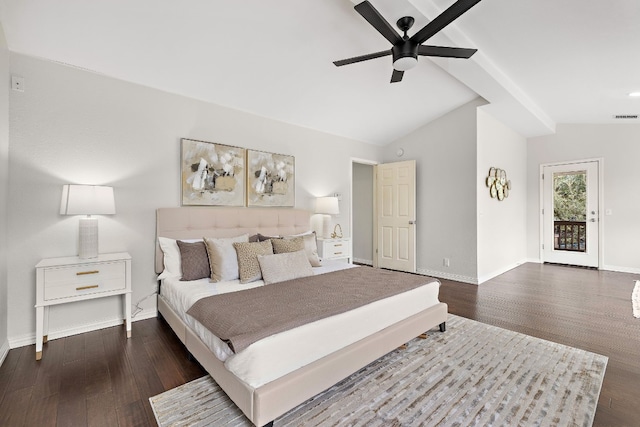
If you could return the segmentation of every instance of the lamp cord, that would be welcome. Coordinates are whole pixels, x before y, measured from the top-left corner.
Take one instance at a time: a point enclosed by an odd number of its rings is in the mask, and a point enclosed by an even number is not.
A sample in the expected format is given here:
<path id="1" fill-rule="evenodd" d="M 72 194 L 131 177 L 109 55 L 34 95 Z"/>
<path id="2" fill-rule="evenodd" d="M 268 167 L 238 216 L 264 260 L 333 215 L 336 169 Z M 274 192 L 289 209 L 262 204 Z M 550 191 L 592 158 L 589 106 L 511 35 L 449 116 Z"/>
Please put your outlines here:
<path id="1" fill-rule="evenodd" d="M 142 302 L 153 296 L 157 295 L 157 292 L 154 291 L 154 292 L 146 296 L 134 303 L 133 308 L 134 308 L 132 314 L 131 313 L 131 318 L 135 318 L 135 316 L 144 310 L 140 305 Z"/>

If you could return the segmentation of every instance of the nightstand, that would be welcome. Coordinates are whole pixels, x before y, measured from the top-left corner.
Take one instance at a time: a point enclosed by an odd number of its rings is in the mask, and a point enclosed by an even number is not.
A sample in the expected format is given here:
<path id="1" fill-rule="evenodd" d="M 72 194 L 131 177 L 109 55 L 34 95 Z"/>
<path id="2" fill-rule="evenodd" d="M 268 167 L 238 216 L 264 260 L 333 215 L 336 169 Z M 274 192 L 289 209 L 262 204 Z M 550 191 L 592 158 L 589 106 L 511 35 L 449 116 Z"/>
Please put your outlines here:
<path id="1" fill-rule="evenodd" d="M 321 260 L 324 259 L 328 260 L 331 259 L 345 259 L 349 262 L 351 257 L 350 252 L 350 238 L 339 238 L 331 239 L 317 238 L 318 246 L 318 254 Z"/>
<path id="2" fill-rule="evenodd" d="M 41 260 L 36 266 L 36 360 L 41 360 L 43 343 L 48 341 L 49 306 L 118 295 L 123 295 L 126 333 L 128 339 L 131 335 L 131 257 L 127 252 L 120 253 L 100 254 L 97 258 L 83 259 L 76 257 L 49 258 Z"/>

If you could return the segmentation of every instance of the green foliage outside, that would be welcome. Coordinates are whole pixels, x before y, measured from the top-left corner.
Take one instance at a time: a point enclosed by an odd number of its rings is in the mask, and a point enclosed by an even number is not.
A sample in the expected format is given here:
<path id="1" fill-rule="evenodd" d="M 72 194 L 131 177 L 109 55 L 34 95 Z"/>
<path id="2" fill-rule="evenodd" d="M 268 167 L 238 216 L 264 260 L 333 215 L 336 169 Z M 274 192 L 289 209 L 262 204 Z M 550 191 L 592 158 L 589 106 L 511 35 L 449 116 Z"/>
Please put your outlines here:
<path id="1" fill-rule="evenodd" d="M 586 221 L 586 173 L 582 172 L 581 173 L 563 174 L 554 175 L 554 218 L 558 221 Z"/>

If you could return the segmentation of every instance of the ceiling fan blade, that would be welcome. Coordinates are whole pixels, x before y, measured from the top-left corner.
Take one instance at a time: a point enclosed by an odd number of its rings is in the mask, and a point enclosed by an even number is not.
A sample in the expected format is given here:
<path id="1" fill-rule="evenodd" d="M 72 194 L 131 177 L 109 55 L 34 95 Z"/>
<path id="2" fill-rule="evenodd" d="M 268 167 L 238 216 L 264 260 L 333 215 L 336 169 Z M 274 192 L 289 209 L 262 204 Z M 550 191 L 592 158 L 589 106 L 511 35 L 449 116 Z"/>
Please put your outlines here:
<path id="1" fill-rule="evenodd" d="M 337 66 L 341 66 L 351 64 L 368 60 L 391 55 L 393 51 L 389 50 L 384 50 L 386 51 L 382 51 L 365 55 L 350 58 L 336 61 L 332 62 Z"/>
<path id="2" fill-rule="evenodd" d="M 394 68 L 391 79 L 391 83 L 399 82 L 401 81 L 403 77 L 404 71 L 395 70 Z"/>
<path id="3" fill-rule="evenodd" d="M 366 0 L 358 4 L 353 8 L 365 19 L 381 34 L 390 42 L 395 45 L 403 40 L 396 31 L 382 16 L 373 6 L 369 1 Z"/>
<path id="4" fill-rule="evenodd" d="M 421 44 L 430 38 L 452 22 L 463 14 L 476 4 L 482 0 L 459 0 L 443 12 L 432 21 L 412 36 L 410 39 L 417 44 Z"/>
<path id="5" fill-rule="evenodd" d="M 418 55 L 425 56 L 447 57 L 452 58 L 470 58 L 478 49 L 461 48 L 451 47 L 432 46 L 426 45 L 420 45 L 418 48 Z"/>

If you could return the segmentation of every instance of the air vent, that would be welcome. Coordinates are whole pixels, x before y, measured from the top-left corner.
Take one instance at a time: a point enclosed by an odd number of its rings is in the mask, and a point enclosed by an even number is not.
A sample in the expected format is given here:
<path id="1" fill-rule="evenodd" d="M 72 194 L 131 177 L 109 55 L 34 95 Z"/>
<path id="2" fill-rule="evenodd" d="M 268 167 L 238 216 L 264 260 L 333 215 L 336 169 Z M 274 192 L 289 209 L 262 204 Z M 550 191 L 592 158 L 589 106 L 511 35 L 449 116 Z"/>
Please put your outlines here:
<path id="1" fill-rule="evenodd" d="M 614 115 L 613 118 L 616 119 L 638 119 L 638 115 L 636 114 L 634 115 Z"/>

